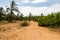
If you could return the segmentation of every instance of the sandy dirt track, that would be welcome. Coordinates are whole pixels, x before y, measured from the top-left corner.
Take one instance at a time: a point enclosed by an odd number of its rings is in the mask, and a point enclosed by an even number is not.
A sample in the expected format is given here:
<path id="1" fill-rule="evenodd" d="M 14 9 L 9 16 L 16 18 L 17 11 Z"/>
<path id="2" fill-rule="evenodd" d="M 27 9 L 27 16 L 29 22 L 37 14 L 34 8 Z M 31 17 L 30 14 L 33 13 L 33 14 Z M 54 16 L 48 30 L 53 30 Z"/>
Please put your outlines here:
<path id="1" fill-rule="evenodd" d="M 18 25 L 19 27 L 19 23 L 15 23 L 7 24 L 0 25 L 1 27 L 5 26 L 3 27 L 9 28 L 11 29 L 8 29 L 4 32 L 0 32 L 0 40 L 60 40 L 60 34 L 55 32 L 51 31 L 48 29 L 44 27 L 38 27 L 38 23 L 36 22 L 31 21 L 30 24 L 31 25 L 23 28 L 19 28 Z"/>

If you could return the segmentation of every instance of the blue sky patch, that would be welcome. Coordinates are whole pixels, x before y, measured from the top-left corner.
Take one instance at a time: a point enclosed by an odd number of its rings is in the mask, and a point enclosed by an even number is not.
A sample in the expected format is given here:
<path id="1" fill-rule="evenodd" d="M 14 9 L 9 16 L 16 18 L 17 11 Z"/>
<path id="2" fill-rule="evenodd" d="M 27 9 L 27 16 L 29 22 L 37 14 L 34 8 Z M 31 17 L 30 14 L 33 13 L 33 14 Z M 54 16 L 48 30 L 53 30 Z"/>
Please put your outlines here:
<path id="1" fill-rule="evenodd" d="M 60 5 L 60 0 L 49 0 L 45 2 L 39 3 L 33 3 L 31 2 L 35 0 L 29 0 L 29 2 L 27 3 L 25 3 L 21 0 L 15 0 L 16 3 L 20 6 L 26 6 L 37 7 L 48 6 L 55 5 L 53 4 L 58 4 L 59 3 Z M 9 0 L 0 0 L 0 6 L 4 6 L 9 5 L 11 1 Z"/>

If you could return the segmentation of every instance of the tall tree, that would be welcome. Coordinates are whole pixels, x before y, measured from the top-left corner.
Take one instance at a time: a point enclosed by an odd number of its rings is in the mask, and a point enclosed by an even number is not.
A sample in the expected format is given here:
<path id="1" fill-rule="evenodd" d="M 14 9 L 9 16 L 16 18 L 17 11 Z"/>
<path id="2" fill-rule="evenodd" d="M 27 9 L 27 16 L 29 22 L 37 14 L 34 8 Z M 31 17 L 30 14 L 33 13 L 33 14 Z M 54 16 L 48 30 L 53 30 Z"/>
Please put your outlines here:
<path id="1" fill-rule="evenodd" d="M 0 21 L 3 20 L 4 12 L 3 14 L 4 10 L 3 12 L 3 7 L 0 7 Z"/>
<path id="2" fill-rule="evenodd" d="M 31 13 L 30 12 L 28 19 L 28 20 L 32 20 L 32 16 L 33 17 Z"/>
<path id="3" fill-rule="evenodd" d="M 44 16 L 42 12 L 41 15 L 42 18 Z"/>
<path id="4" fill-rule="evenodd" d="M 9 21 L 12 22 L 13 22 L 14 11 L 19 12 L 18 8 L 15 6 L 17 5 L 14 0 L 13 0 L 10 5 L 11 6 L 7 8 L 6 12 L 9 12 L 10 18 L 9 16 Z"/>

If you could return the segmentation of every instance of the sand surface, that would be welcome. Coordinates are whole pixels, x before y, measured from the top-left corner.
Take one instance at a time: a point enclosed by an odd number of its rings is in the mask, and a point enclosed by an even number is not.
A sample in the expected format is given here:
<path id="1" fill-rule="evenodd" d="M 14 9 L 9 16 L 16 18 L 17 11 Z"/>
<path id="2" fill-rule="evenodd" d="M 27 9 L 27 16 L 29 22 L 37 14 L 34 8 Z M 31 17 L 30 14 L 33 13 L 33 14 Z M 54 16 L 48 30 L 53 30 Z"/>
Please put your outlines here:
<path id="1" fill-rule="evenodd" d="M 19 28 L 19 23 L 12 23 L 0 25 L 1 27 L 5 27 L 7 30 L 2 32 L 1 30 L 0 32 L 0 40 L 60 40 L 60 34 L 56 32 L 51 31 L 47 28 L 43 27 L 38 27 L 38 23 L 36 22 L 31 21 L 29 25 L 30 26 Z"/>

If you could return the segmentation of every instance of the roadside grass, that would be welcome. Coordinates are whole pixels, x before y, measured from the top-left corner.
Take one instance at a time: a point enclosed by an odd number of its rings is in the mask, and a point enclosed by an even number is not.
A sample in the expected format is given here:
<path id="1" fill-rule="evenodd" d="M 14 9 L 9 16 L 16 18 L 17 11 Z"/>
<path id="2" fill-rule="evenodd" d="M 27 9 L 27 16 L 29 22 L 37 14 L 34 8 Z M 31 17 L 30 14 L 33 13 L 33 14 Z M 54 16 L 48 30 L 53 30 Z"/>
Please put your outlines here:
<path id="1" fill-rule="evenodd" d="M 47 27 L 50 31 L 59 32 L 60 34 L 60 28 L 55 28 Z"/>

